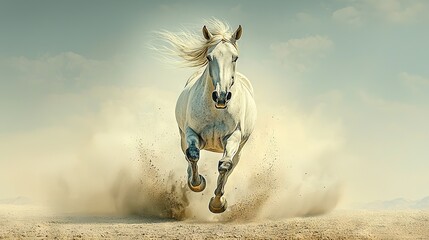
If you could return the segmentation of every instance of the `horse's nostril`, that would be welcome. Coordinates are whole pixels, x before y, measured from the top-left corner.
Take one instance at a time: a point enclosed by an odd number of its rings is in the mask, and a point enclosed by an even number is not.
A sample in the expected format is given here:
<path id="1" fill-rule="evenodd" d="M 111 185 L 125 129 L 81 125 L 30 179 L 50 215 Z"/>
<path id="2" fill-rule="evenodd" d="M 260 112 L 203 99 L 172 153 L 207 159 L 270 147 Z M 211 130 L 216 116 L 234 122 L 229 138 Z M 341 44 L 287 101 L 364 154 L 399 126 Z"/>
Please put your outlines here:
<path id="1" fill-rule="evenodd" d="M 217 91 L 213 91 L 212 94 L 212 98 L 214 102 L 217 102 L 218 100 L 218 95 Z"/>
<path id="2" fill-rule="evenodd" d="M 229 91 L 226 96 L 226 100 L 229 101 L 231 99 L 232 95 L 231 91 L 230 93 Z"/>

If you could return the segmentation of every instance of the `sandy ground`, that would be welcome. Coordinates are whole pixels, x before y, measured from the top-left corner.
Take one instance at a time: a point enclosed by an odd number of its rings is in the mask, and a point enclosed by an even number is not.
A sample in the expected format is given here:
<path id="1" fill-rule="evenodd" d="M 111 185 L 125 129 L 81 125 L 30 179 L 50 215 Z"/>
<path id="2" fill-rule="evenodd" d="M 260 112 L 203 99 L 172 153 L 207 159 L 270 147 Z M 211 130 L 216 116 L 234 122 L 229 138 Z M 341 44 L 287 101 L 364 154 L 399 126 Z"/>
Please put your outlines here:
<path id="1" fill-rule="evenodd" d="M 160 219 L 151 219 L 132 216 L 121 217 L 105 216 L 95 216 L 63 215 L 55 214 L 40 207 L 25 205 L 0 205 L 0 239 L 139 239 L 152 239 L 156 238 L 179 239 L 230 239 L 234 238 L 269 239 L 429 239 L 429 211 L 381 211 L 337 210 L 329 214 L 321 216 L 301 218 L 293 218 L 276 221 L 230 222 L 196 222 L 191 220 L 179 221 Z"/>

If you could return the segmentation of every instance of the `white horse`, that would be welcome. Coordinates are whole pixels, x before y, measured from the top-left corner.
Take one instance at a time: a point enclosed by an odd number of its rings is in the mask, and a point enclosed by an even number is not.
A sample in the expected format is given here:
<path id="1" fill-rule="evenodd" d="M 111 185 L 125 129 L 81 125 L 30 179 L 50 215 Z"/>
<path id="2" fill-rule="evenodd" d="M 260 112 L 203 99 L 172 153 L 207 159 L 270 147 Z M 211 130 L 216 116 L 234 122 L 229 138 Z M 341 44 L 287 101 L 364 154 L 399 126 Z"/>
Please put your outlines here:
<path id="1" fill-rule="evenodd" d="M 218 165 L 219 176 L 217 182 L 217 187 L 209 204 L 210 211 L 214 213 L 223 213 L 227 207 L 227 202 L 224 196 L 224 188 L 229 176 L 239 161 L 242 149 L 254 129 L 256 118 L 256 107 L 253 95 L 253 88 L 247 77 L 235 71 L 239 53 L 237 46 L 237 40 L 242 36 L 242 29 L 241 24 L 234 33 L 230 33 L 228 25 L 218 20 L 214 19 L 209 22 L 209 30 L 205 25 L 202 30 L 204 39 L 200 36 L 187 32 L 177 34 L 166 31 L 160 33 L 162 39 L 170 44 L 172 48 L 166 48 L 169 54 L 181 57 L 186 65 L 201 68 L 187 82 L 184 89 L 178 99 L 175 112 L 181 138 L 181 147 L 188 163 L 188 184 L 191 190 L 195 192 L 203 191 L 206 186 L 206 180 L 198 171 L 198 162 L 201 150 L 223 153 Z"/>

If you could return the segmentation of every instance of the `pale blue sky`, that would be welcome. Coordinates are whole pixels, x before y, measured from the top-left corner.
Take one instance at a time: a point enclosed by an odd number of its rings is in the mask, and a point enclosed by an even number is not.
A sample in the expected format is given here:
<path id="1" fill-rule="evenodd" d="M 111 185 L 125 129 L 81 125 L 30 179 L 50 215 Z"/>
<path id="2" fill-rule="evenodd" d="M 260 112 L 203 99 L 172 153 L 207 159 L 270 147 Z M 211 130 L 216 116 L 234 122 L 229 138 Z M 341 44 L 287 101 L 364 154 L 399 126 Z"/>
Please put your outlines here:
<path id="1" fill-rule="evenodd" d="M 153 42 L 153 31 L 164 29 L 178 31 L 182 26 L 199 30 L 206 18 L 215 17 L 229 22 L 234 28 L 241 24 L 244 30 L 239 46 L 241 51 L 239 70 L 248 76 L 255 86 L 259 102 L 276 105 L 293 105 L 309 115 L 315 111 L 320 111 L 323 118 L 339 121 L 344 142 L 340 153 L 355 160 L 347 174 L 351 196 L 365 195 L 357 200 L 366 201 L 397 197 L 419 198 L 429 194 L 427 189 L 429 162 L 427 147 L 429 140 L 429 89 L 428 44 L 429 5 L 428 1 L 406 1 L 396 0 L 374 1 L 331 0 L 327 1 L 113 1 L 0 1 L 0 140 L 4 141 L 11 136 L 28 133 L 51 126 L 62 125 L 75 116 L 100 111 L 100 105 L 107 97 L 96 97 L 84 103 L 72 100 L 51 101 L 53 96 L 80 96 L 95 88 L 112 86 L 122 88 L 153 87 L 177 93 L 193 70 L 169 68 L 157 61 L 147 45 Z M 13 164 L 14 159 L 2 157 L 0 152 L 0 165 Z"/>

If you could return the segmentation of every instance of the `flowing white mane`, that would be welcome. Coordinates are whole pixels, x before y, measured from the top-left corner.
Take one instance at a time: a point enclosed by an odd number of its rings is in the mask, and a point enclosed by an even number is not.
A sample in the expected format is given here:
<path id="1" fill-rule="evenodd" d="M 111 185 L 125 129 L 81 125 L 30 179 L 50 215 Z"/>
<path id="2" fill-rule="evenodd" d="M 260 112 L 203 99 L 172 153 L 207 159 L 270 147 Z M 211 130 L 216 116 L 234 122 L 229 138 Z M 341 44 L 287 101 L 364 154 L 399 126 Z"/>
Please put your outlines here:
<path id="1" fill-rule="evenodd" d="M 215 18 L 213 18 L 207 21 L 207 27 L 209 31 L 213 36 L 210 40 L 206 40 L 203 36 L 202 32 L 200 30 L 198 33 L 187 30 L 175 33 L 166 30 L 157 32 L 158 36 L 162 41 L 166 42 L 170 46 L 164 46 L 160 48 L 156 48 L 156 50 L 168 58 L 174 59 L 179 56 L 180 60 L 180 63 L 185 66 L 192 67 L 202 67 L 207 65 L 208 61 L 206 57 L 208 49 L 223 40 L 230 41 L 231 36 L 230 27 L 227 23 L 221 21 Z"/>

